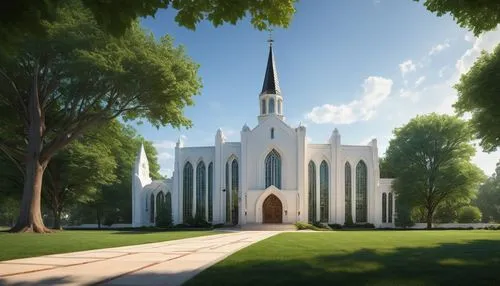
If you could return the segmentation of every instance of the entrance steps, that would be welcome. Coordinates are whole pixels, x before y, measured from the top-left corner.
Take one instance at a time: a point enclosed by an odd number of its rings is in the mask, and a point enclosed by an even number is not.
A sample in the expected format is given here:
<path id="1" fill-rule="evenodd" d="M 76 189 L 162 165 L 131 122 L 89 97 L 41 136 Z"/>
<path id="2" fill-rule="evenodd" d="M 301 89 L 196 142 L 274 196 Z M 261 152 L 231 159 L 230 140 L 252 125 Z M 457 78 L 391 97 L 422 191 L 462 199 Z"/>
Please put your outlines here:
<path id="1" fill-rule="evenodd" d="M 240 229 L 243 231 L 295 231 L 296 229 L 295 225 L 293 224 L 267 224 L 249 223 L 251 224 L 246 224 L 241 226 Z"/>

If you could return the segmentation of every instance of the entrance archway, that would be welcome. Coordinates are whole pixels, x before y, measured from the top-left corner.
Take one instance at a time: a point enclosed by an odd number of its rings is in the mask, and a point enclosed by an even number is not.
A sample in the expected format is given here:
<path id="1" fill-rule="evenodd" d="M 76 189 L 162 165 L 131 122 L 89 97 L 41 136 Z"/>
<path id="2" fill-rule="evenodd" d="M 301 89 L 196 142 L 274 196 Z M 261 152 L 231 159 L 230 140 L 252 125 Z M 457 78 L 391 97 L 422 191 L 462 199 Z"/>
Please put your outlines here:
<path id="1" fill-rule="evenodd" d="M 262 207 L 263 215 L 263 223 L 282 223 L 283 219 L 283 209 L 282 204 L 280 200 L 276 195 L 270 194 L 265 200 L 263 203 L 263 209 Z"/>

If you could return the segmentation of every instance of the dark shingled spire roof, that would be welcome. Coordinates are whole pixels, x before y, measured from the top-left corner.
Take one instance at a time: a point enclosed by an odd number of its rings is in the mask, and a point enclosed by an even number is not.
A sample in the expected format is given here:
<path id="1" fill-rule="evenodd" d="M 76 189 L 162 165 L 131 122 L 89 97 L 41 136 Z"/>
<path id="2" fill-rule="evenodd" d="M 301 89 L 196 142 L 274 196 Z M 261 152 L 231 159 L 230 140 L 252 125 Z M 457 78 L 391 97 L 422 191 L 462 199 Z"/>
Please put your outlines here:
<path id="1" fill-rule="evenodd" d="M 273 51 L 272 49 L 272 45 L 270 45 L 269 50 L 269 54 L 268 59 L 265 76 L 262 90 L 261 94 L 281 94 L 276 66 L 275 64 Z"/>

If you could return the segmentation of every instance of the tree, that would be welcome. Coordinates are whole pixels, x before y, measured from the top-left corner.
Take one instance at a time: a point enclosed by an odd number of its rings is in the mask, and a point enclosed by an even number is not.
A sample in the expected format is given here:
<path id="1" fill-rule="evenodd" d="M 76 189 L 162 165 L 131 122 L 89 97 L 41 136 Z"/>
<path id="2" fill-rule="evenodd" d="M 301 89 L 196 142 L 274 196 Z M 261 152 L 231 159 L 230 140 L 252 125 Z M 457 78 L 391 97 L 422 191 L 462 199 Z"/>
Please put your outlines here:
<path id="1" fill-rule="evenodd" d="M 500 73 L 500 46 L 499 44 L 491 54 L 484 51 L 467 73 L 462 75 L 459 83 L 455 85 L 458 95 L 458 99 L 454 106 L 459 115 L 466 113 L 471 113 L 472 117 L 470 121 L 475 131 L 476 137 L 480 140 L 480 144 L 486 152 L 491 152 L 496 150 L 500 145 L 500 83 L 498 80 Z"/>
<path id="2" fill-rule="evenodd" d="M 76 2 L 69 1 L 58 10 L 54 23 L 46 24 L 48 36 L 41 40 L 25 37 L 16 56 L 0 57 L 0 109 L 12 109 L 17 123 L 22 124 L 27 145 L 24 153 L 25 163 L 25 178 L 19 219 L 12 231 L 48 232 L 42 221 L 40 209 L 43 174 L 48 164 L 55 154 L 90 129 L 99 127 L 120 116 L 125 120 L 144 118 L 157 127 L 169 124 L 174 127 L 191 126 L 191 122 L 182 113 L 184 106 L 193 104 L 192 96 L 199 93 L 201 85 L 197 73 L 198 66 L 185 55 L 183 49 L 174 47 L 171 39 L 167 35 L 158 41 L 151 35 L 146 35 L 137 22 L 120 38 L 112 37 L 99 28 L 89 12 Z M 0 150 L 7 150 L 8 139 L 0 133 Z"/>
<path id="3" fill-rule="evenodd" d="M 493 30 L 500 22 L 500 6 L 498 0 L 459 0 L 461 1 L 453 0 L 424 0 L 424 6 L 430 11 L 437 14 L 437 16 L 442 16 L 449 13 L 460 26 L 461 27 L 469 29 L 477 36 L 483 32 Z M 418 2 L 421 0 L 413 0 Z"/>
<path id="4" fill-rule="evenodd" d="M 495 173 L 484 182 L 480 187 L 476 198 L 474 204 L 479 208 L 482 213 L 483 222 L 492 222 L 490 221 L 500 222 L 500 160 L 497 164 Z"/>
<path id="5" fill-rule="evenodd" d="M 395 138 L 391 140 L 386 153 L 386 159 L 394 172 L 396 178 L 393 185 L 397 198 L 396 203 L 404 207 L 421 208 L 425 211 L 427 228 L 431 228 L 435 211 L 446 201 L 472 197 L 483 177 L 482 171 L 469 161 L 476 151 L 471 144 L 472 133 L 468 124 L 464 121 L 454 116 L 433 114 L 418 116 L 402 127 L 395 129 L 394 134 Z"/>
<path id="6" fill-rule="evenodd" d="M 111 150 L 119 147 L 115 138 L 121 130 L 121 124 L 115 120 L 104 126 L 103 128 L 90 130 L 80 138 L 75 140 L 65 148 L 58 152 L 50 161 L 45 172 L 43 188 L 44 201 L 47 206 L 52 212 L 54 219 L 54 223 L 53 228 L 60 229 L 61 214 L 68 206 L 68 204 L 72 204 L 84 197 L 88 197 L 94 195 L 102 186 L 111 184 L 116 182 L 116 162 Z"/>
<path id="7" fill-rule="evenodd" d="M 481 221 L 481 212 L 478 207 L 472 206 L 465 206 L 460 209 L 458 215 L 458 222 L 461 223 L 476 223 Z"/>
<path id="8" fill-rule="evenodd" d="M 393 170 L 391 170 L 389 165 L 385 157 L 381 157 L 379 160 L 380 177 L 383 178 L 395 178 L 395 176 Z"/>
<path id="9" fill-rule="evenodd" d="M 133 26 L 136 19 L 140 17 L 154 16 L 159 9 L 171 8 L 177 10 L 175 21 L 180 25 L 194 30 L 197 24 L 203 20 L 208 20 L 216 27 L 226 23 L 235 24 L 245 16 L 249 14 L 253 26 L 260 30 L 273 26 L 286 27 L 288 26 L 295 11 L 294 4 L 297 0 L 269 0 L 265 1 L 243 0 L 238 1 L 216 0 L 140 0 L 132 1 L 110 0 L 106 1 L 98 0 L 86 0 L 82 2 L 85 7 L 91 11 L 92 21 L 96 21 L 104 30 L 116 36 L 121 35 L 129 28 Z M 0 42 L 5 43 L 18 41 L 17 35 L 28 33 L 34 35 L 43 36 L 49 33 L 44 22 L 52 22 L 57 19 L 58 9 L 64 6 L 65 1 L 57 0 L 47 0 L 43 1 L 33 0 L 17 0 L 15 1 L 2 1 L 0 5 Z"/>

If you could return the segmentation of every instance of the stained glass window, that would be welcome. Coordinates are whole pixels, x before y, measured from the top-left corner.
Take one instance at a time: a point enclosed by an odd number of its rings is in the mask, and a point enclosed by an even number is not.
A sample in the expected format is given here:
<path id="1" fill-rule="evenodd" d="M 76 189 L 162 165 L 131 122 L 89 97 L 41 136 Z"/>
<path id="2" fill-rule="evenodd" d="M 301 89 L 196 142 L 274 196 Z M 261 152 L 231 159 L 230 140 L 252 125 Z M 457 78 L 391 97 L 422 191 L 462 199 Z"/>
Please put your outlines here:
<path id="1" fill-rule="evenodd" d="M 367 168 L 366 164 L 361 160 L 356 167 L 356 222 L 367 222 Z"/>
<path id="2" fill-rule="evenodd" d="M 183 172 L 183 219 L 186 223 L 193 215 L 193 168 L 190 162 L 187 162 L 184 167 Z"/>
<path id="3" fill-rule="evenodd" d="M 328 164 L 324 161 L 323 160 L 320 166 L 320 221 L 323 222 L 328 222 L 329 206 L 329 183 Z"/>
<path id="4" fill-rule="evenodd" d="M 265 160 L 265 186 L 266 188 L 272 185 L 279 189 L 281 188 L 281 158 L 279 154 L 276 150 L 273 149 L 267 156 Z"/>
<path id="5" fill-rule="evenodd" d="M 205 202 L 206 196 L 206 170 L 204 162 L 202 162 L 202 161 L 198 163 L 196 171 L 196 216 L 205 219 L 206 201 Z"/>
<path id="6" fill-rule="evenodd" d="M 309 193 L 309 206 L 308 210 L 309 214 L 308 221 L 311 223 L 315 223 L 313 222 L 317 221 L 316 216 L 316 170 L 315 165 L 313 161 L 310 161 L 308 165 L 308 185 Z"/>

